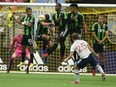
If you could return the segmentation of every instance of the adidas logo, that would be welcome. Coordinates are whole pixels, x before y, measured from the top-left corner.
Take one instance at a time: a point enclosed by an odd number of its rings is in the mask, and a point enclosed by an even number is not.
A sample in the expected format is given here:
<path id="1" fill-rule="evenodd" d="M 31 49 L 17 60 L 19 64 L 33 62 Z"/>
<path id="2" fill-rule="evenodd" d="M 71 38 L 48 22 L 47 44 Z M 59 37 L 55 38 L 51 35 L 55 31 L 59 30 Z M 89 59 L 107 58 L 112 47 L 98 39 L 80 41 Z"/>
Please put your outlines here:
<path id="1" fill-rule="evenodd" d="M 58 67 L 58 71 L 61 72 L 74 72 L 74 65 L 77 65 L 75 64 L 74 64 L 74 60 L 73 59 L 75 58 L 73 58 L 71 59 L 66 62 L 62 62 L 61 64 L 62 65 Z M 84 72 L 83 73 L 87 72 L 87 67 L 82 68 L 84 69 L 80 69 L 80 72 Z"/>
<path id="2" fill-rule="evenodd" d="M 46 73 L 49 69 L 48 70 L 48 66 L 44 65 L 44 64 L 38 52 L 39 51 L 36 51 L 32 54 L 34 54 L 33 64 L 35 65 L 29 70 L 32 71 L 36 71 L 34 72 L 39 71 L 43 71 L 41 72 L 45 71 Z M 20 68 L 20 71 L 25 71 L 26 67 L 27 69 L 28 60 L 26 60 L 25 63 L 27 65 L 22 65 L 18 68 Z"/>
<path id="3" fill-rule="evenodd" d="M 0 56 L 0 71 L 4 71 L 7 70 L 7 65 L 5 64 L 3 64 L 3 62 Z"/>

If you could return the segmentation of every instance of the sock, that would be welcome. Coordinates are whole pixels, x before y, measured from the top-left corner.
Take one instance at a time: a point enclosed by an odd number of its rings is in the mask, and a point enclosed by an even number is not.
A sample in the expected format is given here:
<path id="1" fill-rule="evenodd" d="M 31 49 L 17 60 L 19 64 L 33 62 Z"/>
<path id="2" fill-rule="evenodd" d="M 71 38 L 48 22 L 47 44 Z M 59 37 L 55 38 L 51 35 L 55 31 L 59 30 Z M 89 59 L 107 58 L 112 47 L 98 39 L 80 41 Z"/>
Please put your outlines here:
<path id="1" fill-rule="evenodd" d="M 46 50 L 44 49 L 42 49 L 42 54 L 45 54 L 46 52 Z"/>
<path id="2" fill-rule="evenodd" d="M 14 57 L 11 57 L 10 60 L 10 68 L 12 66 L 14 59 Z"/>
<path id="3" fill-rule="evenodd" d="M 31 62 L 31 59 L 28 59 L 28 66 L 26 67 L 29 67 Z"/>
<path id="4" fill-rule="evenodd" d="M 31 59 L 31 63 L 33 63 L 33 54 L 30 54 Z"/>
<path id="5" fill-rule="evenodd" d="M 78 69 L 74 69 L 75 77 L 75 81 L 80 82 L 79 75 L 79 70 Z"/>
<path id="6" fill-rule="evenodd" d="M 22 62 L 24 62 L 25 58 L 25 53 L 26 55 L 25 51 L 22 51 Z"/>
<path id="7" fill-rule="evenodd" d="M 46 65 L 47 61 L 47 57 L 46 56 L 43 60 L 43 61 Z"/>
<path id="8" fill-rule="evenodd" d="M 104 72 L 100 65 L 96 65 L 96 69 L 102 74 L 104 74 Z"/>

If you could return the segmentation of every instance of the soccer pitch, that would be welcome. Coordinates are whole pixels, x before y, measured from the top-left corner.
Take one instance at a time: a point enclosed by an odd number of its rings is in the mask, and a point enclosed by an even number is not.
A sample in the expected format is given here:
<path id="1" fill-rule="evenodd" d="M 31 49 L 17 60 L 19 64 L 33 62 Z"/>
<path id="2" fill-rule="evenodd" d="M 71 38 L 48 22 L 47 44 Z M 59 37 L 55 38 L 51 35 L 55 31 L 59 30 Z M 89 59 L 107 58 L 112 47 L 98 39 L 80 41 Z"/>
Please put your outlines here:
<path id="1" fill-rule="evenodd" d="M 4 73 L 0 73 L 0 87 L 115 87 L 116 85 L 116 76 L 110 76 L 106 75 L 106 81 L 102 81 L 101 76 L 101 75 L 94 76 L 90 75 L 80 75 L 80 77 L 81 83 L 79 84 L 71 84 L 72 81 L 74 81 L 74 75 L 72 74 L 45 74 L 35 73 L 37 74 L 32 73 L 28 74 L 20 73 L 12 73 L 8 74 Z"/>

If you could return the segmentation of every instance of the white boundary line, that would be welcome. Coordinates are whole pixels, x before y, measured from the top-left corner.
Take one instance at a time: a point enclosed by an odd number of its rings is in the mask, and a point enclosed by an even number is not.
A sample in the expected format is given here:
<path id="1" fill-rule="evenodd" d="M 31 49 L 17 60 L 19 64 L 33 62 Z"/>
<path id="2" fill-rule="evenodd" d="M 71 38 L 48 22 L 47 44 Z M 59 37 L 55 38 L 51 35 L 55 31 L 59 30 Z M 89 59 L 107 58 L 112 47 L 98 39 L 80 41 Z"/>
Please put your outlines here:
<path id="1" fill-rule="evenodd" d="M 56 74 L 67 75 L 73 75 L 75 73 L 66 73 L 54 72 L 28 72 L 31 74 L 51 74 L 58 75 Z M 17 73 L 22 74 L 20 73 L 25 73 L 27 72 L 14 71 L 10 71 L 10 73 Z M 90 73 L 80 73 L 80 75 L 93 75 Z M 116 76 L 116 74 L 106 74 L 106 76 Z M 6 73 L 6 71 L 0 71 L 0 73 Z M 102 75 L 100 74 L 95 74 L 98 75 Z"/>

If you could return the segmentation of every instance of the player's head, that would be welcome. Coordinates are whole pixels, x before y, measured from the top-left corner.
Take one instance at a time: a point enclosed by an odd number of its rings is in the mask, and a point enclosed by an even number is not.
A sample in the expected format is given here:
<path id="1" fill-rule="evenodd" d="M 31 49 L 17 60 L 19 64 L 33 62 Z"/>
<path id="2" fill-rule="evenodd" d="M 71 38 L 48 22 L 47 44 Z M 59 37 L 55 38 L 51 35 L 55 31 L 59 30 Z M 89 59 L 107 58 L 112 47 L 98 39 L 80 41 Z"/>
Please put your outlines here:
<path id="1" fill-rule="evenodd" d="M 23 30 L 24 29 L 20 28 L 19 27 L 18 32 L 19 35 L 23 35 Z"/>
<path id="2" fill-rule="evenodd" d="M 56 11 L 60 11 L 62 6 L 60 3 L 56 3 L 55 8 Z"/>
<path id="3" fill-rule="evenodd" d="M 74 41 L 78 39 L 78 34 L 77 33 L 73 33 L 72 36 L 72 40 Z"/>
<path id="4" fill-rule="evenodd" d="M 27 15 L 30 16 L 32 15 L 32 9 L 29 7 L 27 7 L 26 10 Z"/>
<path id="5" fill-rule="evenodd" d="M 104 16 L 102 15 L 98 15 L 98 21 L 101 25 L 104 21 Z"/>
<path id="6" fill-rule="evenodd" d="M 45 14 L 45 20 L 49 20 L 50 17 L 49 14 Z"/>
<path id="7" fill-rule="evenodd" d="M 72 13 L 76 12 L 78 8 L 78 5 L 75 3 L 73 3 L 70 5 L 70 9 Z"/>

